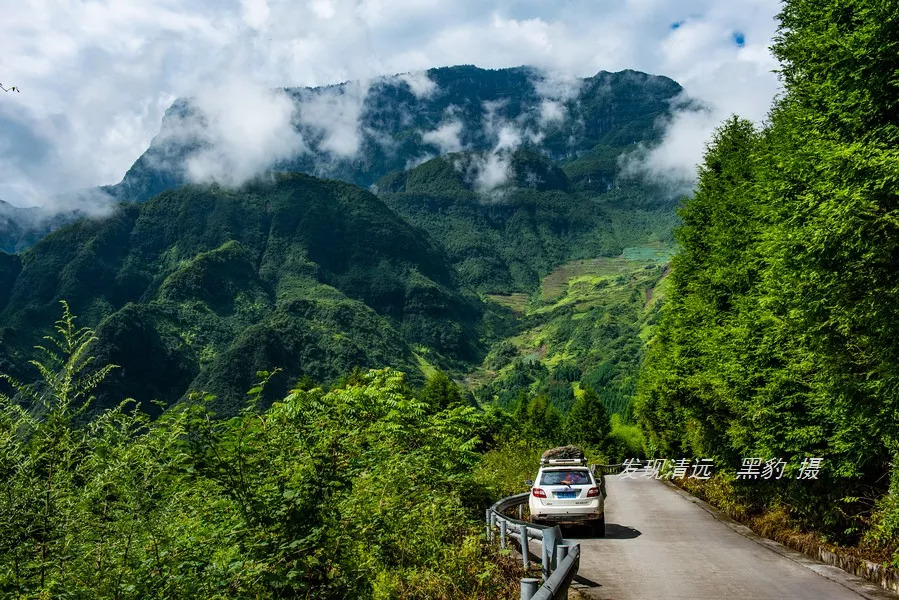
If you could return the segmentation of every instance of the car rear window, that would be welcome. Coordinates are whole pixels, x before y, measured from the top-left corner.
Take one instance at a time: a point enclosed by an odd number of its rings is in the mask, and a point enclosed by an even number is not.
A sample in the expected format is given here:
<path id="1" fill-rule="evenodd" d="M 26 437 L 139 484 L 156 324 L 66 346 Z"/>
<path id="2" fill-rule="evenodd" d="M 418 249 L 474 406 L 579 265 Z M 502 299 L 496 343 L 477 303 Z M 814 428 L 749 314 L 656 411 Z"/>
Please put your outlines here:
<path id="1" fill-rule="evenodd" d="M 572 469 L 568 470 L 544 471 L 541 478 L 540 485 L 564 485 L 568 484 L 575 485 L 580 485 L 593 484 L 588 470 L 578 470 Z"/>

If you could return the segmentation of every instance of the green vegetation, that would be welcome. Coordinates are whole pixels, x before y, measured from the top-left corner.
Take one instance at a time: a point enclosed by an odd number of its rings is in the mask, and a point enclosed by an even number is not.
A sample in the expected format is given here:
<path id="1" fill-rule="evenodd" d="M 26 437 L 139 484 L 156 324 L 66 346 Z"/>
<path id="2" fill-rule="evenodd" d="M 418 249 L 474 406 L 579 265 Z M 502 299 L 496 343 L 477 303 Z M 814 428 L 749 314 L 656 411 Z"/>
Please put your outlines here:
<path id="1" fill-rule="evenodd" d="M 271 383 L 264 401 L 282 397 L 297 378 L 307 375 L 320 382 L 331 381 L 356 366 L 401 368 L 420 382 L 416 353 L 437 367 L 463 364 L 482 355 L 478 331 L 481 309 L 475 296 L 462 290 L 442 251 L 370 194 L 347 184 L 328 182 L 297 174 L 280 176 L 235 190 L 193 185 L 163 194 L 145 204 L 122 206 L 109 218 L 78 222 L 50 235 L 20 257 L 0 255 L 0 316 L 3 359 L 11 370 L 26 363 L 32 347 L 63 297 L 98 333 L 97 359 L 122 365 L 97 392 L 103 408 L 130 394 L 147 407 L 152 399 L 172 404 L 194 388 L 217 394 L 216 409 L 223 414 L 234 414 L 242 403 L 242 391 L 251 387 L 256 370 L 283 368 Z"/>
<path id="2" fill-rule="evenodd" d="M 543 447 L 576 440 L 585 446 L 591 459 L 602 463 L 610 422 L 600 399 L 590 391 L 584 392 L 566 422 L 545 398 L 523 399 L 526 431 L 498 409 L 473 407 L 454 383 L 439 371 L 417 392 L 399 371 L 354 369 L 329 391 L 303 380 L 284 397 L 263 408 L 265 389 L 279 374 L 261 371 L 238 414 L 223 420 L 210 412 L 214 397 L 200 392 L 152 420 L 134 400 L 94 411 L 95 391 L 117 367 L 97 363 L 91 353 L 98 341 L 92 330 L 78 327 L 65 302 L 63 315 L 43 351 L 46 359 L 32 363 L 41 376 L 36 384 L 22 384 L 6 375 L 15 396 L 0 395 L 0 520 L 5 534 L 0 542 L 0 594 L 19 597 L 166 598 L 174 597 L 453 598 L 515 598 L 522 572 L 514 559 L 482 543 L 481 520 L 484 508 L 498 497 L 522 491 L 524 479 L 534 476 Z"/>
<path id="3" fill-rule="evenodd" d="M 111 407 L 130 394 L 154 416 L 195 389 L 212 392 L 220 415 L 236 414 L 257 370 L 281 368 L 266 390 L 264 404 L 281 397 L 302 377 L 328 384 L 355 367 L 397 367 L 418 383 L 441 368 L 458 377 L 471 371 L 491 348 L 484 370 L 469 381 L 494 385 L 478 396 L 509 406 L 521 390 L 544 394 L 563 414 L 572 406 L 580 380 L 600 394 L 610 411 L 628 414 L 635 372 L 645 339 L 647 302 L 669 252 L 670 231 L 675 218 L 670 201 L 633 182 L 608 193 L 572 191 L 564 173 L 549 160 L 529 149 L 512 155 L 513 178 L 496 197 L 474 192 L 454 163 L 467 155 L 436 159 L 393 177 L 383 202 L 354 186 L 298 175 L 280 175 L 233 190 L 212 186 L 189 186 L 162 194 L 142 205 L 123 205 L 109 218 L 78 222 L 53 233 L 22 255 L 0 255 L 0 336 L 0 363 L 20 379 L 39 332 L 51 320 L 56 301 L 65 298 L 98 333 L 97 358 L 122 365 L 99 388 L 97 408 Z M 475 291 L 498 302 L 478 302 Z M 606 253 L 623 258 L 588 259 Z M 534 295 L 545 275 L 542 294 Z"/>
<path id="4" fill-rule="evenodd" d="M 609 412 L 628 416 L 646 341 L 650 336 L 657 318 L 666 280 L 664 262 L 668 255 L 664 247 L 627 248 L 626 253 L 640 258 L 604 258 L 574 261 L 559 266 L 543 279 L 539 294 L 535 295 L 526 306 L 517 334 L 492 347 L 476 377 L 479 386 L 476 392 L 481 401 L 497 401 L 501 406 L 512 407 L 522 392 L 528 395 L 545 394 L 562 412 L 571 408 L 580 389 L 589 388 L 598 392 Z"/>
<path id="5" fill-rule="evenodd" d="M 376 186 L 383 201 L 411 223 L 425 230 L 444 247 L 461 280 L 481 293 L 492 294 L 531 293 L 545 276 L 561 263 L 600 256 L 618 257 L 627 247 L 652 243 L 670 247 L 672 230 L 676 220 L 671 199 L 662 191 L 634 181 L 623 182 L 620 188 L 603 193 L 572 191 L 566 176 L 547 159 L 531 151 L 521 150 L 512 155 L 510 183 L 489 193 L 477 193 L 465 179 L 465 169 L 453 166 L 473 158 L 461 153 L 433 159 L 409 171 L 384 177 Z M 527 184 L 531 179 L 540 183 Z"/>
<path id="6" fill-rule="evenodd" d="M 896 108 L 899 104 L 899 5 L 867 0 L 814 2 L 795 0 L 786 2 L 774 51 L 781 61 L 786 93 L 778 100 L 763 130 L 734 117 L 721 126 L 705 157 L 696 194 L 681 210 L 683 225 L 676 234 L 682 250 L 673 260 L 665 312 L 647 358 L 637 411 L 650 436 L 650 443 L 664 455 L 714 457 L 718 464 L 737 466 L 742 456 L 780 457 L 797 466 L 806 457 L 825 458 L 820 480 L 796 481 L 797 472 L 787 470 L 789 481 L 733 486 L 734 493 L 754 509 L 783 505 L 793 519 L 844 544 L 864 539 L 893 553 L 893 563 L 899 565 L 899 515 L 896 501 L 899 458 L 899 307 L 897 303 L 899 240 L 897 201 L 899 123 Z"/>
<path id="7" fill-rule="evenodd" d="M 260 373 L 263 381 L 250 390 L 245 407 L 234 418 L 219 420 L 209 414 L 209 396 L 198 396 L 152 421 L 130 400 L 86 420 L 82 418 L 93 399 L 91 393 L 112 367 L 94 367 L 88 353 L 96 340 L 89 329 L 77 329 L 67 308 L 48 349 L 48 361 L 35 363 L 43 377 L 40 385 L 26 386 L 12 382 L 18 398 L 0 397 L 0 524 L 0 595 L 20 597 L 163 598 L 181 597 L 450 598 L 517 598 L 518 567 L 480 542 L 482 511 L 498 487 L 478 469 L 484 452 L 496 447 L 504 423 L 502 414 L 444 401 L 435 389 L 449 390 L 445 380 L 425 388 L 425 400 L 417 398 L 401 373 L 391 370 L 357 371 L 332 390 L 298 389 L 261 411 L 264 388 L 276 374 Z M 17 401 L 28 398 L 42 410 L 25 411 Z"/>
<path id="8" fill-rule="evenodd" d="M 599 447 L 605 444 L 611 429 L 611 425 L 608 413 L 601 399 L 592 389 L 586 388 L 575 401 L 566 420 L 566 434 L 571 441 L 577 445 Z"/>
<path id="9" fill-rule="evenodd" d="M 552 314 L 536 314 L 533 298 L 543 279 L 561 264 L 603 256 L 647 261 L 664 260 L 676 218 L 668 191 L 617 174 L 618 158 L 637 144 L 655 144 L 679 86 L 669 79 L 635 72 L 601 73 L 581 81 L 577 96 L 565 102 L 561 118 L 548 126 L 540 120 L 540 72 L 529 68 L 487 70 L 463 66 L 428 71 L 439 92 L 418 99 L 400 78 L 373 81 L 360 116 L 363 136 L 358 159 L 345 162 L 319 147 L 322 133 L 298 124 L 313 151 L 276 168 L 303 171 L 367 185 L 375 181 L 381 201 L 353 186 L 293 174 L 270 175 L 237 189 L 182 185 L 181 162 L 196 149 L 184 136 L 160 135 L 119 184 L 104 190 L 124 201 L 147 201 L 144 206 L 123 205 L 109 218 L 76 222 L 16 256 L 0 254 L 0 365 L 24 380 L 32 346 L 53 317 L 57 300 L 66 299 L 98 333 L 97 359 L 122 365 L 98 388 L 95 409 L 112 406 L 130 394 L 154 416 L 198 389 L 215 393 L 218 414 L 236 414 L 257 370 L 281 368 L 265 390 L 263 406 L 283 396 L 302 378 L 329 384 L 356 367 L 397 367 L 417 383 L 441 370 L 461 378 L 480 365 L 491 347 L 486 371 L 469 377 L 478 387 L 519 357 L 544 363 L 548 371 L 523 375 L 564 414 L 571 407 L 583 376 L 613 412 L 626 412 L 633 390 L 632 373 L 644 342 L 624 316 L 637 314 L 636 301 L 617 299 L 596 303 L 589 315 L 557 306 Z M 474 169 L 495 147 L 495 129 L 485 122 L 541 132 L 540 142 L 528 142 L 507 156 L 509 180 L 487 194 L 474 190 Z M 439 150 L 423 134 L 458 120 L 463 151 L 425 161 Z M 166 112 L 163 133 L 201 117 L 190 100 L 180 99 Z M 299 103 L 319 101 L 354 84 L 286 91 Z M 35 241 L 20 231 L 3 234 L 8 208 L 0 204 L 0 241 L 17 250 Z M 593 319 L 615 322 L 599 334 L 584 326 Z M 536 338 L 539 328 L 550 339 L 547 360 Z M 508 405 L 525 386 L 516 385 L 499 400 Z M 567 330 L 577 330 L 579 340 L 562 348 Z M 637 247 L 655 248 L 646 256 L 627 254 Z M 559 362 L 567 363 L 567 373 L 553 371 Z"/>
<path id="10" fill-rule="evenodd" d="M 181 184 L 170 162 L 192 148 L 151 148 L 110 193 L 141 204 L 122 204 L 107 218 L 82 220 L 61 228 L 18 255 L 0 253 L 0 373 L 0 452 L 5 495 L 0 501 L 0 595 L 123 598 L 168 597 L 499 598 L 517 596 L 515 563 L 481 544 L 479 523 L 485 506 L 534 475 L 542 448 L 575 441 L 598 463 L 643 453 L 640 434 L 629 421 L 636 370 L 655 321 L 676 219 L 671 196 L 644 183 L 616 178 L 617 158 L 636 142 L 653 143 L 678 86 L 670 80 L 629 72 L 592 77 L 539 146 L 525 146 L 509 156 L 509 180 L 489 193 L 476 192 L 469 168 L 495 144 L 483 126 L 485 103 L 502 97 L 491 118 L 533 126 L 538 104 L 530 69 L 491 71 L 462 67 L 430 72 L 442 91 L 422 105 L 398 81 L 377 82 L 362 119 L 398 140 L 395 152 L 368 138 L 356 164 L 328 160 L 328 175 L 377 186 L 381 198 L 349 184 L 293 173 L 271 174 L 235 189 Z M 444 122 L 448 115 L 462 120 L 467 151 L 427 161 L 407 171 L 396 171 L 434 151 L 420 136 Z M 61 355 L 33 352 L 64 299 L 91 329 L 76 329 L 67 305 L 58 331 Z M 312 153 L 285 168 L 321 173 Z M 192 118 L 189 102 L 179 100 L 166 117 Z M 11 248 L 18 250 L 39 235 L 16 230 Z M 327 91 L 291 90 L 296 97 Z"/>

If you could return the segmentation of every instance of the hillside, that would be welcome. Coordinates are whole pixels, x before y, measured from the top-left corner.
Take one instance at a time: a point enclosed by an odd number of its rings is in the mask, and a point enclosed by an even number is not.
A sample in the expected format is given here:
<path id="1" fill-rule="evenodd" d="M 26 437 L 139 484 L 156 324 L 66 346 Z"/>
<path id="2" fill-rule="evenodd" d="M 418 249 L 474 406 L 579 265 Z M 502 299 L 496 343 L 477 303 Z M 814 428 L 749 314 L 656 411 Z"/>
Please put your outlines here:
<path id="1" fill-rule="evenodd" d="M 65 211 L 57 213 L 37 207 L 16 207 L 0 199 L 0 252 L 14 253 L 28 248 L 50 232 L 83 216 L 79 211 Z"/>
<path id="2" fill-rule="evenodd" d="M 666 265 L 671 252 L 667 247 L 656 245 L 651 247 L 627 248 L 618 258 L 600 258 L 573 261 L 559 266 L 542 280 L 540 288 L 533 294 L 493 294 L 488 298 L 516 314 L 519 327 L 515 334 L 492 347 L 481 368 L 471 374 L 469 383 L 482 401 L 495 402 L 507 408 L 514 408 L 520 396 L 544 395 L 564 413 L 572 406 L 577 390 L 588 388 L 598 391 L 610 412 L 628 415 L 647 341 L 654 330 L 664 296 Z"/>
<path id="3" fill-rule="evenodd" d="M 283 368 L 284 373 L 272 391 L 281 394 L 289 383 L 306 374 L 318 381 L 331 380 L 355 367 L 398 366 L 414 375 L 421 360 L 445 364 L 477 358 L 481 351 L 476 330 L 481 309 L 475 298 L 462 292 L 442 250 L 396 215 L 374 196 L 354 186 L 293 174 L 232 190 L 206 186 L 189 186 L 163 194 L 142 205 L 124 205 L 106 219 L 81 221 L 53 233 L 20 257 L 1 255 L 0 337 L 4 364 L 22 365 L 59 310 L 58 300 L 66 299 L 85 324 L 98 327 L 98 360 L 121 364 L 102 392 L 111 402 L 130 395 L 144 402 L 155 399 L 171 403 L 196 386 L 219 395 L 222 411 L 251 385 L 257 370 Z"/>
<path id="4" fill-rule="evenodd" d="M 211 143 L 203 134 L 209 122 L 197 99 L 179 99 L 167 111 L 159 134 L 118 184 L 102 190 L 127 204 L 106 218 L 76 222 L 17 257 L 0 258 L 0 277 L 8 283 L 0 294 L 0 364 L 23 366 L 65 299 L 101 336 L 99 359 L 123 363 L 101 392 L 104 398 L 126 395 L 172 403 L 194 388 L 218 394 L 224 406 L 249 385 L 255 370 L 284 367 L 272 398 L 303 375 L 325 383 L 357 366 L 394 366 L 418 377 L 438 366 L 461 378 L 479 365 L 489 347 L 532 326 L 487 300 L 489 294 L 534 294 L 552 270 L 571 261 L 620 256 L 626 248 L 655 244 L 670 247 L 676 199 L 669 190 L 618 174 L 619 159 L 637 143 L 653 144 L 660 138 L 660 120 L 682 88 L 669 79 L 631 71 L 603 73 L 584 79 L 557 79 L 530 67 L 493 70 L 464 66 L 428 70 L 425 91 L 403 75 L 317 88 L 287 88 L 307 151 L 274 166 L 370 186 L 380 199 L 345 184 L 295 175 L 279 175 L 274 183 L 250 183 L 236 189 L 187 185 L 186 165 Z M 52 220 L 9 207 L 0 228 L 1 250 L 21 251 L 78 214 L 59 215 Z M 337 134 L 357 136 L 358 148 L 351 155 L 336 151 Z M 356 122 L 341 122 L 343 108 L 358 101 Z M 625 411 L 618 392 L 610 390 L 606 404 Z M 581 355 L 585 374 L 598 365 Z"/>
<path id="5" fill-rule="evenodd" d="M 479 192 L 467 176 L 465 165 L 478 160 L 479 154 L 459 153 L 433 159 L 408 171 L 388 175 L 377 182 L 374 187 L 386 204 L 413 224 L 424 229 L 446 249 L 447 255 L 458 270 L 461 280 L 482 293 L 531 293 L 556 266 L 571 260 L 620 255 L 624 248 L 654 242 L 673 243 L 671 231 L 676 223 L 675 198 L 670 191 L 634 180 L 622 180 L 614 189 L 603 192 L 577 190 L 565 172 L 544 156 L 532 150 L 519 150 L 509 156 L 509 181 L 487 193 Z"/>

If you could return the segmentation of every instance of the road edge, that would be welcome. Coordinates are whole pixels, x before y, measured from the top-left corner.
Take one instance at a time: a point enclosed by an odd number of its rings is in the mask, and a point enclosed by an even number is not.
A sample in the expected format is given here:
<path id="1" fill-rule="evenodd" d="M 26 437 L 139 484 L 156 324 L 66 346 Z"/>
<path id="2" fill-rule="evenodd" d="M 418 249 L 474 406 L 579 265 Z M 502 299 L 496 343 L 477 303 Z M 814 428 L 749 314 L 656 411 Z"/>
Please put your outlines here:
<path id="1" fill-rule="evenodd" d="M 899 595 L 869 580 L 847 571 L 835 564 L 826 562 L 820 559 L 790 548 L 774 540 L 760 536 L 745 525 L 736 521 L 726 514 L 669 481 L 662 480 L 663 483 L 686 500 L 698 506 L 730 529 L 748 539 L 832 581 L 869 600 L 896 600 Z"/>

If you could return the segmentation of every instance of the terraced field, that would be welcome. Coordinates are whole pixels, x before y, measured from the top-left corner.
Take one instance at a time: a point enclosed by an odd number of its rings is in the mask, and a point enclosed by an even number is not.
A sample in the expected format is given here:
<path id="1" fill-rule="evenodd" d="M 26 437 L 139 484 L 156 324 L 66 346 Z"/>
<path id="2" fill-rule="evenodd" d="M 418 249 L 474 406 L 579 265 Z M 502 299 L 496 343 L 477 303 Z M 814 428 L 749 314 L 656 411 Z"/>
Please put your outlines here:
<path id="1" fill-rule="evenodd" d="M 650 338 L 664 292 L 670 249 L 660 246 L 626 248 L 621 257 L 579 260 L 560 265 L 544 278 L 538 292 L 530 298 L 523 294 L 508 296 L 489 296 L 490 300 L 512 309 L 520 316 L 521 327 L 517 333 L 491 351 L 482 367 L 470 380 L 476 382 L 482 397 L 492 397 L 504 404 L 511 403 L 520 391 L 545 392 L 564 410 L 582 385 L 588 385 L 598 391 L 613 412 L 626 413 L 634 387 L 637 369 L 646 341 Z"/>

